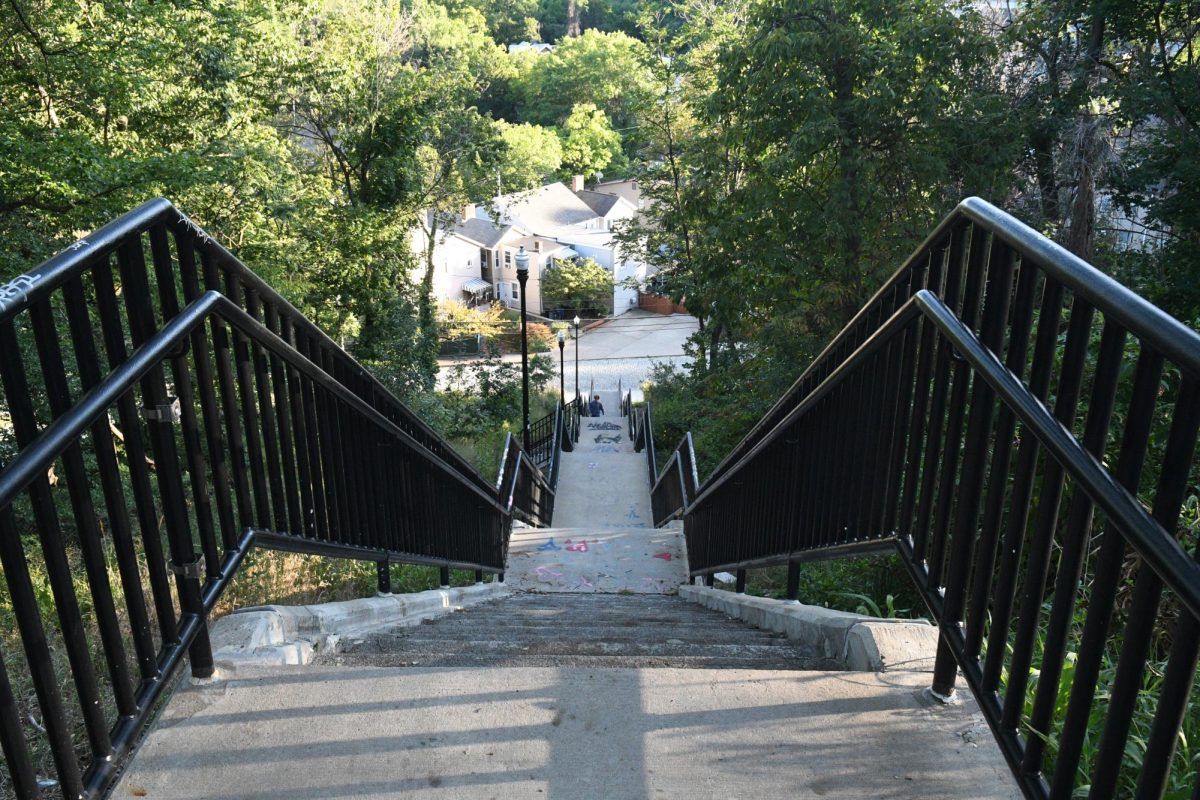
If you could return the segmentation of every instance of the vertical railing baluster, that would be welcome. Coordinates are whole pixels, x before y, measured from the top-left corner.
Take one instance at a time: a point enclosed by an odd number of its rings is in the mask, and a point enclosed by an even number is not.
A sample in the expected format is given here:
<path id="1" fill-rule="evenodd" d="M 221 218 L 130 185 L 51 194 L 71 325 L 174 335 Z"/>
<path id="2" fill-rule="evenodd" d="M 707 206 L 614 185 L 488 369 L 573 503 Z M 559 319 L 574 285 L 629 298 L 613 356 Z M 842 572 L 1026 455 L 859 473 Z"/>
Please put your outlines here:
<path id="1" fill-rule="evenodd" d="M 1008 521 L 1001 551 L 1004 555 L 993 593 L 992 617 L 982 681 L 986 691 L 997 691 L 1007 651 L 1009 627 L 1024 543 L 1040 446 L 1036 438 L 1030 435 L 1021 437 L 1016 472 L 1008 504 L 1009 508 Z M 1062 306 L 1063 285 L 1047 279 L 1044 284 L 1028 389 L 1038 399 L 1045 398 L 1055 357 Z"/>
<path id="2" fill-rule="evenodd" d="M 1044 462 L 1042 483 L 1039 491 L 1035 527 L 1024 567 L 1024 583 L 1017 631 L 1010 660 L 1009 679 L 1004 692 L 1004 715 L 1001 722 L 1015 730 L 1020 724 L 1033 656 L 1033 652 L 1048 576 L 1065 477 L 1064 467 L 1055 459 L 1047 457 Z M 1094 309 L 1076 295 L 1073 299 L 1066 342 L 1057 389 L 1054 414 L 1069 429 L 1077 410 Z"/>
<path id="3" fill-rule="evenodd" d="M 92 753 L 95 758 L 104 758 L 110 749 L 107 725 L 104 718 L 79 605 L 72 578 L 72 571 L 64 545 L 65 541 L 48 479 L 40 476 L 30 487 L 29 494 L 47 575 L 50 584 L 71 671 Z M 0 324 L 0 360 L 5 366 L 0 375 L 8 405 L 12 428 L 18 446 L 23 449 L 29 446 L 38 434 L 34 405 L 13 322 L 9 320 Z"/>
<path id="4" fill-rule="evenodd" d="M 92 502 L 90 482 L 79 441 L 75 440 L 63 451 L 62 457 L 79 546 L 100 638 L 119 716 L 134 714 L 136 706 L 120 623 L 117 617 L 96 510 Z M 48 301 L 35 303 L 29 310 L 34 338 L 51 412 L 56 420 L 70 410 L 73 403 L 66 376 L 54 313 Z M 46 524 L 57 527 L 58 519 L 46 519 Z"/>
<path id="5" fill-rule="evenodd" d="M 221 413 L 214 391 L 217 379 L 214 375 L 208 338 L 203 327 L 196 327 L 190 338 L 208 455 L 208 462 L 212 471 L 212 486 L 215 496 L 217 515 L 223 550 L 228 553 L 236 549 L 238 538 L 231 492 L 232 478 L 226 453 L 226 441 L 222 438 Z M 198 300 L 201 295 L 199 278 L 196 265 L 194 243 L 190 234 L 176 232 L 175 241 L 180 270 L 180 281 L 185 301 L 190 304 Z M 209 564 L 209 570 L 219 569 L 220 561 Z M 213 325 L 220 324 L 214 320 Z"/>
<path id="6" fill-rule="evenodd" d="M 984 481 L 987 446 L 991 434 L 994 400 L 994 392 L 982 377 L 976 376 L 972 386 L 965 441 L 969 449 L 964 455 L 956 492 L 957 496 L 941 622 L 941 642 L 934 666 L 933 691 L 944 697 L 952 695 L 958 666 L 951 652 L 956 642 L 949 641 L 963 617 L 964 600 Z M 987 264 L 987 287 L 981 325 L 981 343 L 994 354 L 1002 348 L 1012 289 L 1013 253 L 1007 246 L 993 241 Z M 950 446 L 958 448 L 956 436 Z M 931 575 L 930 584 L 936 585 L 935 577 Z M 942 563 L 939 559 L 931 559 L 931 563 Z M 982 265 L 972 267 L 982 272 Z"/>
<path id="7" fill-rule="evenodd" d="M 220 572 L 221 555 L 218 550 L 210 497 L 207 462 L 204 457 L 196 415 L 196 401 L 193 394 L 191 372 L 185 352 L 181 349 L 180 354 L 171 357 L 171 370 L 179 408 L 179 423 L 182 431 L 189 478 L 192 490 L 192 509 L 196 522 L 205 559 L 207 576 L 214 578 Z M 165 228 L 161 224 L 150 228 L 149 237 L 163 323 L 168 322 L 179 314 L 180 309 L 174 281 L 175 277 Z"/>
<path id="8" fill-rule="evenodd" d="M 1027 741 L 1023 762 L 1025 771 L 1034 774 L 1041 770 L 1045 749 L 1045 737 L 1049 735 L 1051 719 L 1057 704 L 1059 679 L 1062 673 L 1075 606 L 1075 601 L 1090 544 L 1093 510 L 1092 499 L 1084 492 L 1076 488 L 1072 495 L 1062 540 L 1050 618 L 1039 635 L 1043 638 L 1040 673 L 1028 726 L 1034 734 Z M 1103 457 L 1122 361 L 1125 331 L 1107 321 L 1103 329 L 1087 412 L 1087 419 L 1082 445 L 1085 450 L 1098 458 Z"/>
<path id="9" fill-rule="evenodd" d="M 965 634 L 964 654 L 968 659 L 979 657 L 983 640 L 985 619 L 995 566 L 1000 527 L 1003 520 L 1016 417 L 1007 404 L 1001 404 L 995 430 L 989 483 L 974 567 Z M 1030 263 L 1022 263 L 1018 272 L 1016 296 L 1013 302 L 1013 318 L 1010 326 L 1005 364 L 1019 379 L 1024 375 L 1034 307 L 1033 299 L 1038 275 L 1036 267 Z"/>
<path id="10" fill-rule="evenodd" d="M 142 679 L 158 678 L 159 673 L 135 545 L 133 540 L 124 491 L 107 413 L 90 427 L 101 488 L 105 499 L 105 506 L 134 647 Z M 77 278 L 65 283 L 63 290 L 71 336 L 83 392 L 89 391 L 101 381 L 100 364 L 82 282 Z M 99 268 L 106 269 L 107 265 L 102 263 Z"/>
<path id="11" fill-rule="evenodd" d="M 1096 558 L 1087 613 L 1078 649 L 1074 675 L 1060 738 L 1060 745 L 1051 785 L 1052 797 L 1068 796 L 1074 789 L 1082 750 L 1085 744 L 1097 685 L 1104 658 L 1109 628 L 1126 552 L 1125 539 L 1110 522 L 1102 535 L 1099 552 Z M 1131 492 L 1136 492 L 1147 451 L 1163 365 L 1162 356 L 1144 347 L 1138 358 L 1114 477 L 1119 484 Z"/>
<path id="12" fill-rule="evenodd" d="M 251 493 L 251 479 L 248 473 L 249 456 L 247 448 L 248 438 L 242 424 L 246 416 L 239 399 L 247 397 L 240 391 L 235 374 L 235 354 L 230 342 L 233 334 L 222 320 L 213 317 L 208 323 L 213 345 L 212 355 L 215 365 L 226 434 L 225 444 L 228 448 L 234 492 L 237 505 L 237 520 L 243 531 L 257 526 L 255 509 Z M 201 260 L 206 288 L 210 291 L 222 290 L 220 272 L 214 259 L 208 253 L 201 253 Z M 233 547 L 234 543 L 226 541 L 226 548 Z M 213 433 L 219 430 L 214 424 Z"/>
<path id="13" fill-rule="evenodd" d="M 157 506 L 149 475 L 148 458 L 142 436 L 141 421 L 132 389 L 123 394 L 117 404 L 121 438 L 134 497 L 135 507 L 156 616 L 163 646 L 179 642 L 177 624 L 162 546 L 162 535 L 159 527 Z M 126 361 L 125 337 L 122 327 L 112 272 L 107 264 L 100 264 L 93 272 L 93 281 L 109 369 L 114 369 Z"/>
<path id="14" fill-rule="evenodd" d="M 207 613 L 201 597 L 200 578 L 189 525 L 172 421 L 168 410 L 171 403 L 166 391 L 165 379 L 161 365 L 155 365 L 141 381 L 143 402 L 157 413 L 157 417 L 147 423 L 169 546 L 176 575 L 176 591 L 182 613 L 192 615 L 198 620 L 198 631 L 189 648 L 192 675 L 198 678 L 211 676 L 214 666 L 207 626 Z M 118 247 L 118 260 L 132 343 L 139 348 L 151 335 L 154 316 L 141 241 L 132 240 Z"/>
<path id="15" fill-rule="evenodd" d="M 1113 797 L 1124 758 L 1126 744 L 1154 628 L 1148 621 L 1157 619 L 1163 584 L 1155 571 L 1142 562 L 1135 575 L 1133 597 L 1127 612 L 1130 622 L 1125 629 L 1118 660 L 1116 676 L 1110 689 L 1108 705 L 1109 712 L 1096 753 L 1096 767 L 1091 786 L 1091 798 Z M 1174 534 L 1188 485 L 1190 469 L 1200 423 L 1200 386 L 1194 377 L 1185 376 L 1177 395 L 1175 409 L 1153 502 L 1152 517 L 1167 532 Z"/>

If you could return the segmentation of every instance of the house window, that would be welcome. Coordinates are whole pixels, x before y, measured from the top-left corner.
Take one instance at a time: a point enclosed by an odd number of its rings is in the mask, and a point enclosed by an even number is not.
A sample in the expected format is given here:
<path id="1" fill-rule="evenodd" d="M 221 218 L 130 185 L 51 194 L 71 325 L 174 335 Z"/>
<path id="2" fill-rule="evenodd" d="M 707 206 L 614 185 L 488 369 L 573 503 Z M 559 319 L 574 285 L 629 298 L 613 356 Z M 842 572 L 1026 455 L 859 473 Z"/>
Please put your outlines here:
<path id="1" fill-rule="evenodd" d="M 514 300 L 520 300 L 520 284 L 515 282 L 511 283 L 511 295 Z"/>
<path id="2" fill-rule="evenodd" d="M 512 254 L 510 250 L 505 250 L 504 255 L 504 262 L 506 267 L 512 267 Z"/>
<path id="3" fill-rule="evenodd" d="M 542 248 L 542 244 L 540 240 L 535 240 L 533 247 L 534 252 L 541 252 Z"/>

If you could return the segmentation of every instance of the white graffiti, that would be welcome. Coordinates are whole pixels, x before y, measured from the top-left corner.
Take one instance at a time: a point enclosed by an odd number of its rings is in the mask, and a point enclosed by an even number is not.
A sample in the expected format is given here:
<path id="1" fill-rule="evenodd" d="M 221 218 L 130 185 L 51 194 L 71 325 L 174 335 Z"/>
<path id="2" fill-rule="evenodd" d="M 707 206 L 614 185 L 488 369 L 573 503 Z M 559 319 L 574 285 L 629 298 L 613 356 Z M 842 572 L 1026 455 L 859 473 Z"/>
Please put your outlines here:
<path id="1" fill-rule="evenodd" d="M 82 239 L 72 244 L 68 249 L 72 252 L 76 252 L 84 248 L 92 246 L 86 239 Z"/>
<path id="2" fill-rule="evenodd" d="M 190 231 L 199 237 L 202 242 L 206 244 L 211 240 L 207 233 L 181 212 L 179 211 L 178 222 L 186 227 Z"/>
<path id="3" fill-rule="evenodd" d="M 31 275 L 20 275 L 8 283 L 0 287 L 0 312 L 5 310 L 16 301 L 23 302 L 27 299 L 28 294 L 42 278 L 41 273 Z"/>

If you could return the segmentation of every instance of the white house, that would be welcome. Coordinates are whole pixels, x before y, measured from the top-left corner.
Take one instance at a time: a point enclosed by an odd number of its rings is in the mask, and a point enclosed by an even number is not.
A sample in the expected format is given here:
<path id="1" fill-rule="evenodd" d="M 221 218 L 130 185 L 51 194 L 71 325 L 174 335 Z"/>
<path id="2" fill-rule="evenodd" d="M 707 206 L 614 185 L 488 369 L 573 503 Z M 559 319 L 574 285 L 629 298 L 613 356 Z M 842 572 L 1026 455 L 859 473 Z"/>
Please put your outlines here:
<path id="1" fill-rule="evenodd" d="M 645 264 L 624 257 L 611 229 L 615 222 L 638 215 L 638 202 L 627 195 L 637 187 L 633 182 L 621 182 L 621 194 L 603 191 L 603 187 L 586 190 L 581 176 L 574 177 L 570 188 L 558 181 L 533 190 L 495 197 L 490 209 L 472 205 L 465 206 L 460 218 L 440 232 L 434 251 L 436 296 L 472 305 L 494 298 L 514 309 L 520 306 L 520 289 L 516 274 L 515 255 L 523 245 L 531 258 L 526 303 L 530 312 L 549 316 L 557 310 L 543 306 L 540 289 L 542 272 L 556 260 L 590 257 L 614 274 L 613 314 L 620 314 L 637 305 L 637 291 L 620 284 L 629 277 L 641 283 L 647 278 Z M 418 253 L 424 253 L 425 233 L 414 233 L 413 246 Z"/>
<path id="2" fill-rule="evenodd" d="M 549 53 L 554 50 L 554 45 L 540 42 L 535 42 L 523 41 L 516 43 L 510 43 L 508 46 L 508 53 L 515 53 L 525 51 L 531 51 L 538 55 Z"/>

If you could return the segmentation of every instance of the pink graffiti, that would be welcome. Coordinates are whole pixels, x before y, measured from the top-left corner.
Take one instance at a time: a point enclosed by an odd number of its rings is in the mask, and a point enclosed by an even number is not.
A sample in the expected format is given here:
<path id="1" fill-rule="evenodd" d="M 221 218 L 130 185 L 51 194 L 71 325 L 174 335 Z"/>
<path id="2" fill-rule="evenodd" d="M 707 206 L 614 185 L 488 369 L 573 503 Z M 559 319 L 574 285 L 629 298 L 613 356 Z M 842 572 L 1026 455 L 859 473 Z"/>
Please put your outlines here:
<path id="1" fill-rule="evenodd" d="M 584 553 L 588 552 L 588 545 L 586 541 L 582 541 L 572 544 L 570 540 L 565 540 L 565 549 L 570 552 L 575 552 Z"/>
<path id="2" fill-rule="evenodd" d="M 668 552 L 662 552 L 654 555 L 653 557 L 659 559 L 670 562 L 672 559 L 672 554 Z"/>
<path id="3" fill-rule="evenodd" d="M 535 576 L 541 581 L 546 582 L 551 582 L 556 578 L 562 578 L 562 572 L 556 572 L 547 566 L 543 565 L 536 568 L 534 571 Z"/>

